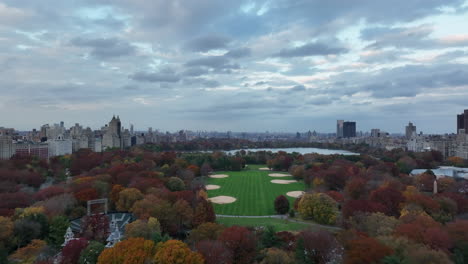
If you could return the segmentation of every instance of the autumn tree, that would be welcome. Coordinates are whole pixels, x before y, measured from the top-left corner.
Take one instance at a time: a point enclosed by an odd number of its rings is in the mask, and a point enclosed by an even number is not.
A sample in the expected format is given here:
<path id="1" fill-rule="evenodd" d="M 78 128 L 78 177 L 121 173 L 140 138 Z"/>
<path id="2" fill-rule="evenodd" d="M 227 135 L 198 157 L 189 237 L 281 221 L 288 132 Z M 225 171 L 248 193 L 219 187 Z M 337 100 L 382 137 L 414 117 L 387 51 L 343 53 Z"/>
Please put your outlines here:
<path id="1" fill-rule="evenodd" d="M 81 253 L 78 262 L 78 264 L 96 264 L 98 260 L 98 258 L 101 253 L 105 248 L 103 244 L 96 241 L 91 241 L 88 245 Z"/>
<path id="2" fill-rule="evenodd" d="M 175 213 L 175 218 L 176 224 L 179 228 L 179 229 L 184 226 L 187 227 L 191 227 L 191 222 L 193 218 L 193 210 L 188 203 L 184 200 L 179 200 L 173 205 L 173 209 Z"/>
<path id="3" fill-rule="evenodd" d="M 84 238 L 79 238 L 70 241 L 64 246 L 61 252 L 60 263 L 61 264 L 76 264 L 78 263 L 81 252 L 88 246 L 88 240 Z"/>
<path id="4" fill-rule="evenodd" d="M 181 191 L 185 189 L 185 185 L 183 181 L 180 178 L 176 177 L 170 177 L 166 185 L 169 190 L 174 191 Z"/>
<path id="5" fill-rule="evenodd" d="M 265 256 L 261 262 L 259 263 L 262 264 L 294 264 L 295 262 L 290 253 L 287 252 L 283 250 L 276 248 L 269 248 L 264 251 Z"/>
<path id="6" fill-rule="evenodd" d="M 204 240 L 214 240 L 218 239 L 218 237 L 225 228 L 225 227 L 219 224 L 215 223 L 208 222 L 200 225 L 196 228 L 191 231 L 188 240 L 192 243 L 194 244 Z"/>
<path id="7" fill-rule="evenodd" d="M 135 202 L 136 202 L 143 199 L 144 195 L 137 189 L 133 188 L 128 188 L 121 191 L 118 196 L 119 197 L 116 206 L 117 210 L 122 211 L 128 211 L 131 209 Z"/>
<path id="8" fill-rule="evenodd" d="M 29 244 L 24 247 L 21 248 L 14 252 L 9 258 L 12 264 L 13 263 L 25 263 L 23 264 L 31 263 L 35 263 L 35 262 L 38 258 L 39 254 L 46 248 L 47 244 L 45 241 L 41 240 L 32 240 Z"/>
<path id="9" fill-rule="evenodd" d="M 370 200 L 374 202 L 382 204 L 385 208 L 385 212 L 387 215 L 396 216 L 398 217 L 400 213 L 400 205 L 404 200 L 402 193 L 398 190 L 389 186 L 383 186 L 371 192 L 370 196 Z"/>
<path id="10" fill-rule="evenodd" d="M 83 217 L 81 227 L 81 236 L 89 240 L 95 240 L 102 243 L 105 243 L 107 238 L 109 234 L 109 218 L 104 214 L 94 214 L 96 215 L 87 216 Z"/>
<path id="11" fill-rule="evenodd" d="M 302 218 L 311 218 L 319 223 L 324 224 L 333 224 L 336 222 L 338 215 L 338 209 L 337 204 L 332 198 L 325 194 L 321 193 L 315 193 L 311 194 L 307 194 L 303 195 L 299 202 L 298 209 L 301 214 Z"/>
<path id="12" fill-rule="evenodd" d="M 156 253 L 154 256 L 153 260 L 155 264 L 203 264 L 204 260 L 203 256 L 199 253 L 191 251 L 188 246 L 184 243 L 178 240 L 170 240 L 166 242 L 160 242 L 156 247 Z"/>
<path id="13" fill-rule="evenodd" d="M 286 214 L 288 211 L 289 213 L 289 201 L 284 195 L 280 195 L 275 198 L 274 205 L 275 211 L 279 214 Z"/>
<path id="14" fill-rule="evenodd" d="M 346 248 L 346 254 L 345 263 L 348 264 L 376 263 L 377 263 L 385 257 L 393 254 L 393 250 L 383 244 L 377 240 L 373 238 L 367 237 L 359 238 L 350 241 Z"/>
<path id="15" fill-rule="evenodd" d="M 218 239 L 226 245 L 233 253 L 234 261 L 233 263 L 242 264 L 246 264 L 252 262 L 256 255 L 256 247 L 257 243 L 255 235 L 245 227 L 236 226 L 232 226 L 224 230 L 220 235 Z"/>
<path id="16" fill-rule="evenodd" d="M 104 249 L 98 258 L 98 264 L 136 264 L 149 263 L 153 257 L 155 253 L 155 246 L 153 241 L 142 238 L 130 238 L 117 243 L 114 247 Z"/>
<path id="17" fill-rule="evenodd" d="M 195 246 L 196 251 L 203 255 L 206 264 L 217 264 L 221 263 L 225 264 L 229 264 L 233 263 L 233 258 L 232 253 L 222 242 L 214 240 L 205 240 L 198 242 Z"/>
<path id="18" fill-rule="evenodd" d="M 350 218 L 350 223 L 355 229 L 368 234 L 373 237 L 391 235 L 394 231 L 396 227 L 399 223 L 395 217 L 389 216 L 379 212 L 375 213 L 361 213 L 357 214 Z"/>
<path id="19" fill-rule="evenodd" d="M 319 264 L 332 263 L 339 263 L 342 257 L 342 248 L 331 234 L 325 231 L 319 231 L 315 232 L 309 231 L 304 231 L 299 234 L 296 244 L 296 257 L 299 263 L 315 263 Z"/>
<path id="20" fill-rule="evenodd" d="M 359 213 L 365 213 L 384 212 L 385 208 L 382 204 L 374 202 L 367 200 L 349 200 L 343 205 L 342 210 L 343 217 L 346 219 L 350 217 Z"/>
<path id="21" fill-rule="evenodd" d="M 14 223 L 13 222 L 10 218 L 6 217 L 0 216 L 0 244 L 6 244 L 6 242 L 10 240 L 13 234 L 14 227 Z"/>
<path id="22" fill-rule="evenodd" d="M 133 222 L 126 225 L 125 230 L 125 235 L 127 238 L 136 237 L 141 237 L 147 239 L 152 239 L 156 234 L 160 234 L 161 233 L 159 221 L 155 218 L 151 217 L 147 220 L 137 220 Z"/>
<path id="23" fill-rule="evenodd" d="M 210 222 L 214 222 L 216 219 L 216 217 L 214 209 L 212 203 L 204 199 L 200 199 L 200 200 L 194 210 L 193 223 L 194 226 L 197 226 L 203 223 Z"/>

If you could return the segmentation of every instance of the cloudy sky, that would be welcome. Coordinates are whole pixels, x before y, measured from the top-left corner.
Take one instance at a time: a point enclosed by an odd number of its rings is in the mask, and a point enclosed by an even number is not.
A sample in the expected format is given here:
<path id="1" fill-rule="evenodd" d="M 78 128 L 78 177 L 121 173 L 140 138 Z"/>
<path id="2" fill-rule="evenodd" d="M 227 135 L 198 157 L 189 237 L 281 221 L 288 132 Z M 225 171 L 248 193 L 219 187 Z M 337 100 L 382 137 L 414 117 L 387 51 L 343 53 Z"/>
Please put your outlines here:
<path id="1" fill-rule="evenodd" d="M 426 133 L 455 132 L 456 114 L 468 107 L 468 0 L 400 0 L 386 1 L 364 0 L 264 0 L 260 1 L 190 0 L 79 0 L 67 1 L 45 0 L 0 0 L 0 126 L 30 129 L 45 123 L 57 123 L 62 120 L 69 126 L 76 122 L 96 128 L 109 121 L 113 114 L 120 115 L 125 127 L 132 123 L 139 129 L 152 128 L 173 131 L 177 129 L 233 131 L 308 131 L 334 132 L 337 119 L 358 121 L 358 130 L 382 129 L 391 132 L 402 132 L 407 122 L 412 121 Z"/>

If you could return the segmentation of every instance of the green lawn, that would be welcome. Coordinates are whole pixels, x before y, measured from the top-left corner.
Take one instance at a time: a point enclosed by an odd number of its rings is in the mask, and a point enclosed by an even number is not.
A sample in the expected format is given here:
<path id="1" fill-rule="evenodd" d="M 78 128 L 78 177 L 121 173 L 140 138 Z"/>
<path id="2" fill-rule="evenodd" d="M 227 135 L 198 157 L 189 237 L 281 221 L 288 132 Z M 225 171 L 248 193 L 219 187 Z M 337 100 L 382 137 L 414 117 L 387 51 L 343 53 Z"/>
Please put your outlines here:
<path id="1" fill-rule="evenodd" d="M 274 227 L 276 232 L 283 231 L 295 231 L 307 229 L 314 228 L 313 226 L 306 224 L 293 222 L 286 220 L 279 219 L 273 218 L 251 218 L 217 217 L 217 222 L 226 226 L 230 226 L 234 225 L 250 227 L 266 226 L 270 225 Z"/>
<path id="2" fill-rule="evenodd" d="M 276 179 L 292 180 L 292 177 L 287 177 L 277 178 L 268 176 L 271 171 L 261 171 L 257 168 L 266 166 L 255 166 L 249 165 L 246 170 L 237 172 L 229 171 L 220 171 L 213 174 L 227 174 L 231 177 L 218 179 L 208 178 L 206 184 L 210 184 L 221 185 L 220 189 L 208 191 L 209 197 L 224 195 L 234 197 L 238 200 L 233 203 L 224 205 L 214 204 L 215 210 L 217 214 L 232 215 L 249 215 L 256 216 L 277 214 L 274 210 L 274 199 L 281 194 L 285 195 L 290 191 L 301 191 L 305 190 L 305 186 L 303 182 L 292 183 L 288 184 L 274 184 L 269 181 Z M 292 204 L 295 198 L 288 197 L 292 208 Z"/>

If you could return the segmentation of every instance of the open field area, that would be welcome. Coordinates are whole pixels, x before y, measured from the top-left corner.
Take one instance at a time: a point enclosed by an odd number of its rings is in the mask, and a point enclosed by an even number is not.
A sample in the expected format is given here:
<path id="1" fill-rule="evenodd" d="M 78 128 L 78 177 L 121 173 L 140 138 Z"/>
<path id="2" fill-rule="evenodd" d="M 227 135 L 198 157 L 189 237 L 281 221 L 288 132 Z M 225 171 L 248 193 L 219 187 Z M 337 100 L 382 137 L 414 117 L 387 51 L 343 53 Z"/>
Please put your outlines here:
<path id="1" fill-rule="evenodd" d="M 275 184 L 270 181 L 280 178 L 275 178 L 268 175 L 272 171 L 262 171 L 258 169 L 266 165 L 249 165 L 244 171 L 224 171 L 216 172 L 215 175 L 224 174 L 229 175 L 229 177 L 223 178 L 207 178 L 206 184 L 221 186 L 219 189 L 212 190 L 208 190 L 209 197 L 224 196 L 229 196 L 237 199 L 235 202 L 227 204 L 214 204 L 215 210 L 217 214 L 232 215 L 249 215 L 253 216 L 272 215 L 276 214 L 274 207 L 274 199 L 279 195 L 286 195 L 287 192 L 294 191 L 302 191 L 306 188 L 303 182 L 294 182 L 286 184 Z M 294 198 L 288 197 L 292 207 Z M 284 177 L 283 179 L 294 179 L 291 177 Z"/>

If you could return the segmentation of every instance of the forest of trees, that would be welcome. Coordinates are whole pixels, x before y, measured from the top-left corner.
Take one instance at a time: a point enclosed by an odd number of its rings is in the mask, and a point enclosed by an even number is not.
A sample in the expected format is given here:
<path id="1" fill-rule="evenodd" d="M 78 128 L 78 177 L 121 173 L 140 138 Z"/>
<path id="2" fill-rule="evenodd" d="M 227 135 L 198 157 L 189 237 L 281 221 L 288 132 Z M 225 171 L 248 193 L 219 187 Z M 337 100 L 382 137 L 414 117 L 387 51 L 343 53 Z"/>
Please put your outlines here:
<path id="1" fill-rule="evenodd" d="M 0 162 L 0 263 L 24 263 L 49 264 L 59 254 L 61 263 L 126 263 L 337 263 L 468 263 L 468 209 L 468 181 L 446 177 L 437 179 L 437 194 L 433 190 L 435 176 L 429 171 L 415 177 L 408 174 L 414 168 L 430 169 L 441 165 L 464 165 L 466 161 L 453 158 L 443 160 L 439 152 L 411 153 L 399 150 L 370 155 L 353 156 L 260 152 L 239 152 L 235 155 L 228 155 L 222 152 L 201 153 L 197 152 L 163 152 L 155 151 L 162 146 L 148 145 L 124 151 L 115 150 L 101 153 L 81 150 L 72 155 L 56 157 L 47 162 L 30 157 L 14 157 L 10 160 Z M 276 171 L 288 171 L 295 179 L 305 181 L 308 191 L 290 205 L 284 196 L 270 202 L 280 214 L 290 214 L 296 218 L 336 227 L 336 233 L 323 230 L 304 230 L 300 232 L 276 231 L 273 227 L 251 228 L 236 226 L 227 227 L 217 223 L 213 205 L 209 202 L 204 185 L 204 177 L 217 170 L 242 170 L 246 164 L 265 164 Z M 136 220 L 126 226 L 123 240 L 110 248 L 104 248 L 109 232 L 109 221 L 105 215 L 86 216 L 86 201 L 107 197 L 110 211 L 131 212 Z M 75 234 L 76 239 L 63 246 L 64 235 L 71 221 L 83 217 L 80 234 Z M 245 142 L 227 141 L 230 149 Z M 193 142 L 194 146 L 200 146 L 201 142 Z"/>

